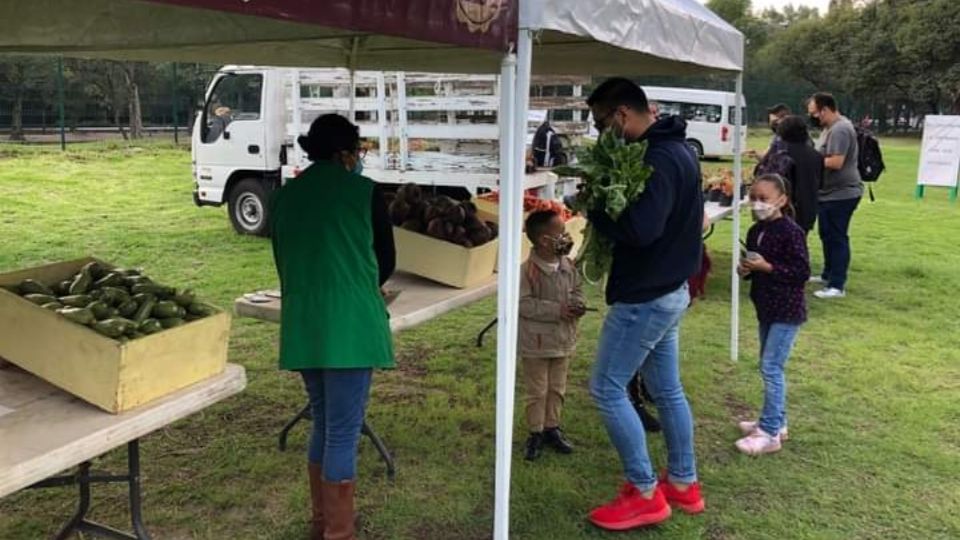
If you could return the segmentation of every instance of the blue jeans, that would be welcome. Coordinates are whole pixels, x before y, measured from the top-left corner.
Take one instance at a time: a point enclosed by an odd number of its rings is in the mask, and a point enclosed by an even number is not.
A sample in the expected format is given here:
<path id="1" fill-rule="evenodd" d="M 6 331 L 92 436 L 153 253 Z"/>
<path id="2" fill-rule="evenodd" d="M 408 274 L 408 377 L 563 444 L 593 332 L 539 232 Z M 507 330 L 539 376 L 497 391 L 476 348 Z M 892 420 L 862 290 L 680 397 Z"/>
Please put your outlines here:
<path id="1" fill-rule="evenodd" d="M 764 384 L 764 402 L 759 421 L 759 427 L 768 434 L 775 435 L 787 425 L 786 406 L 786 388 L 785 367 L 800 327 L 800 324 L 778 323 L 765 324 L 761 323 L 759 328 L 760 338 L 760 370 Z"/>
<path id="2" fill-rule="evenodd" d="M 689 483 L 696 481 L 692 415 L 680 380 L 679 367 L 679 323 L 690 302 L 688 288 L 686 284 L 676 290 L 652 301 L 640 304 L 614 304 L 605 318 L 590 387 L 591 394 L 599 410 L 610 438 L 618 452 L 628 480 L 642 491 L 653 489 L 658 480 L 649 458 L 643 426 L 628 397 L 626 386 L 638 370 L 656 405 L 666 440 L 668 455 L 668 471 L 671 481 Z"/>
<path id="3" fill-rule="evenodd" d="M 851 258 L 850 242 L 848 233 L 852 216 L 859 204 L 860 198 L 835 201 L 819 202 L 818 225 L 819 235 L 822 242 L 824 258 L 824 268 L 822 276 L 828 287 L 844 290 Z"/>
<path id="4" fill-rule="evenodd" d="M 356 458 L 372 377 L 372 369 L 309 369 L 300 371 L 309 399 L 313 427 L 308 449 L 308 458 L 311 463 L 321 465 L 324 479 L 331 482 L 353 480 L 356 476 Z"/>

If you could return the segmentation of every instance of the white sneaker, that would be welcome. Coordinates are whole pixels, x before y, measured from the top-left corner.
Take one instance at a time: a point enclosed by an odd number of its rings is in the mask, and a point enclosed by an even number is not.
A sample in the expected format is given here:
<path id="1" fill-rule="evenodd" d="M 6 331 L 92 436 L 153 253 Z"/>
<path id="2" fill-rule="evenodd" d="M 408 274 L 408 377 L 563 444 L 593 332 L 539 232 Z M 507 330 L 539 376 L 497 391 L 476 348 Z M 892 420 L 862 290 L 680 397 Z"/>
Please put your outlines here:
<path id="1" fill-rule="evenodd" d="M 814 296 L 821 299 L 826 299 L 841 298 L 845 297 L 845 291 L 836 288 L 828 287 L 822 290 L 814 292 Z"/>
<path id="2" fill-rule="evenodd" d="M 812 276 L 808 279 L 808 283 L 817 284 L 821 284 L 825 283 L 825 281 L 821 276 L 817 275 L 810 275 Z"/>
<path id="3" fill-rule="evenodd" d="M 755 434 L 750 435 L 738 440 L 735 444 L 738 450 L 745 454 L 753 456 L 778 452 L 782 448 L 781 441 L 779 436 L 772 436 L 759 429 Z"/>
<path id="4" fill-rule="evenodd" d="M 743 436 L 750 436 L 759 431 L 759 426 L 757 421 L 742 421 L 737 424 Z M 788 440 L 789 436 L 788 428 L 785 424 L 779 431 L 778 434 L 782 442 Z"/>

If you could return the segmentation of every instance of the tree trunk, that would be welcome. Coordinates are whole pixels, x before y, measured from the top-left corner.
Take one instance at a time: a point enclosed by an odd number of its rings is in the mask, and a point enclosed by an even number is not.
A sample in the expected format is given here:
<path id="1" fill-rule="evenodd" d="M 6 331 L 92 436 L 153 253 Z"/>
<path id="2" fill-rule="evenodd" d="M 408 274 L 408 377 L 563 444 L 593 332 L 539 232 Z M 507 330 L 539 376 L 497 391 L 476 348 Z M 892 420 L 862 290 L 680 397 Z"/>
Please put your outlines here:
<path id="1" fill-rule="evenodd" d="M 135 140 L 143 138 L 143 127 L 141 111 L 141 105 L 138 85 L 134 82 L 129 85 L 129 118 L 130 138 Z"/>
<path id="2" fill-rule="evenodd" d="M 128 96 L 128 103 L 130 138 L 135 140 L 143 138 L 143 129 L 141 105 L 139 92 L 139 88 L 136 77 L 136 71 L 137 65 L 134 63 L 123 63 L 121 66 L 125 79 Z"/>
<path id="3" fill-rule="evenodd" d="M 114 123 L 120 133 L 125 141 L 129 140 L 128 135 L 121 121 L 120 109 L 119 106 L 114 106 L 113 109 Z"/>
<path id="4" fill-rule="evenodd" d="M 23 128 L 23 92 L 18 90 L 12 104 L 11 117 L 11 130 L 9 140 L 14 141 L 24 141 L 25 139 Z"/>

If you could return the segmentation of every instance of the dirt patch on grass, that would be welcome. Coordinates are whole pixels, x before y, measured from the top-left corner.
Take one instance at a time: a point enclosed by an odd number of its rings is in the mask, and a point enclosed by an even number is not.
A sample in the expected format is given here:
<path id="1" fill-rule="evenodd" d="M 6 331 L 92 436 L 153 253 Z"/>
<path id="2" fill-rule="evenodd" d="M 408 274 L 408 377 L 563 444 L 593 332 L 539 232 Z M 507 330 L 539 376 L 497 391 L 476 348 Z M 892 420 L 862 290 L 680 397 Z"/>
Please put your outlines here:
<path id="1" fill-rule="evenodd" d="M 406 377 L 419 378 L 423 378 L 427 373 L 426 363 L 434 353 L 434 349 L 422 344 L 415 344 L 415 345 L 401 349 L 396 354 L 397 371 Z"/>
<path id="2" fill-rule="evenodd" d="M 721 525 L 714 523 L 708 523 L 704 532 L 704 538 L 708 540 L 724 540 L 732 538 L 732 533 Z"/>
<path id="3" fill-rule="evenodd" d="M 753 407 L 738 397 L 730 393 L 725 393 L 724 398 L 724 406 L 735 418 L 748 418 L 753 412 Z"/>

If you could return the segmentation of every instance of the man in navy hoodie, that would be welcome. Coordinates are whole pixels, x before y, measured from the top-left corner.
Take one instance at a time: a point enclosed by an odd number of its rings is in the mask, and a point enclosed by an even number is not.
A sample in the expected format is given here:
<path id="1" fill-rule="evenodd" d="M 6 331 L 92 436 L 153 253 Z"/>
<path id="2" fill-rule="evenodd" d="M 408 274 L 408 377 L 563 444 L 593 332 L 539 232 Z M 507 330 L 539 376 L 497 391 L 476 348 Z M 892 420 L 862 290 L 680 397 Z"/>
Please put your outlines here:
<path id="1" fill-rule="evenodd" d="M 692 415 L 679 376 L 679 323 L 690 302 L 687 281 L 701 265 L 703 206 L 699 162 L 686 143 L 685 121 L 678 116 L 655 117 L 641 88 L 625 78 L 612 78 L 599 85 L 587 100 L 599 131 L 611 130 L 629 142 L 648 142 L 645 161 L 654 169 L 641 196 L 615 221 L 601 210 L 588 213 L 595 230 L 614 241 L 613 262 L 606 289 L 606 300 L 610 307 L 602 330 L 590 390 L 624 466 L 626 481 L 615 500 L 590 512 L 589 520 L 604 529 L 623 530 L 662 522 L 671 516 L 671 505 L 691 514 L 704 510 L 695 464 Z M 657 406 L 668 451 L 668 467 L 665 475 L 658 479 L 649 459 L 643 427 L 627 396 L 626 386 L 638 369 Z"/>

